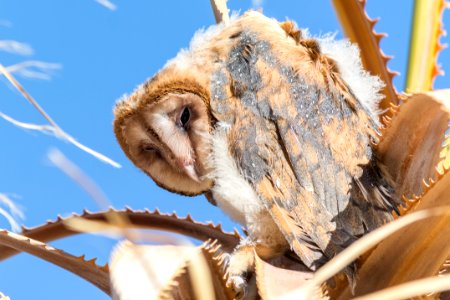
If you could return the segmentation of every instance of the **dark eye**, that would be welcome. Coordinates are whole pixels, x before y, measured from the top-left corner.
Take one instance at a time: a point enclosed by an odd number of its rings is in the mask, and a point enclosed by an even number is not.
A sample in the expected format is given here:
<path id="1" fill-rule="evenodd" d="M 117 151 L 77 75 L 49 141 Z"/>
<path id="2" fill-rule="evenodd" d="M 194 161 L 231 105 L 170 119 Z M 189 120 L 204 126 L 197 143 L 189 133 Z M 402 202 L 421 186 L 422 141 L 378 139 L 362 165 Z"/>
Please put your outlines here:
<path id="1" fill-rule="evenodd" d="M 183 111 L 180 117 L 180 121 L 182 126 L 185 127 L 186 127 L 186 126 L 190 119 L 190 112 L 188 107 L 185 107 L 183 110 Z"/>
<path id="2" fill-rule="evenodd" d="M 146 145 L 142 147 L 142 149 L 144 152 L 155 153 L 157 152 L 157 150 L 154 146 L 150 145 Z"/>

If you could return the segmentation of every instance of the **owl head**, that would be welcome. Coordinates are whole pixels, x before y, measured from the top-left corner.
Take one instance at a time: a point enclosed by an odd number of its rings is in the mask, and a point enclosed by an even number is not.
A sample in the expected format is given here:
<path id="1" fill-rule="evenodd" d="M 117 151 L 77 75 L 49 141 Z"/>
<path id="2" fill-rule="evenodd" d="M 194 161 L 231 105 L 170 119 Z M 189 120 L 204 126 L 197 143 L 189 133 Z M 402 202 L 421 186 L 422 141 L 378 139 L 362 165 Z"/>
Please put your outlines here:
<path id="1" fill-rule="evenodd" d="M 208 107 L 208 96 L 198 84 L 184 80 L 159 80 L 157 76 L 143 85 L 124 101 L 118 104 L 115 111 L 116 117 L 114 124 L 115 132 L 121 147 L 134 164 L 147 174 L 160 186 L 170 191 L 191 196 L 206 192 L 212 184 L 207 177 L 207 166 L 201 158 L 208 156 L 209 138 L 211 127 L 211 117 Z"/>
<path id="2" fill-rule="evenodd" d="M 235 119 L 233 113 L 244 101 L 254 101 L 246 96 L 248 90 L 258 89 L 258 85 L 273 86 L 273 93 L 278 93 L 281 100 L 283 93 L 290 89 L 289 82 L 270 73 L 272 69 L 277 68 L 293 78 L 301 77 L 302 83 L 342 95 L 343 99 L 358 111 L 358 106 L 362 106 L 363 118 L 375 120 L 376 113 L 373 108 L 379 98 L 376 92 L 381 84 L 363 72 L 356 47 L 344 42 L 341 48 L 348 48 L 343 52 L 326 38 L 323 42 L 304 36 L 290 21 L 280 23 L 257 12 L 251 11 L 225 25 L 221 23 L 195 35 L 188 50 L 183 50 L 173 59 L 167 62 L 163 69 L 128 96 L 119 101 L 115 108 L 114 132 L 123 150 L 135 165 L 148 175 L 160 186 L 170 191 L 191 196 L 208 192 L 214 183 L 209 174 L 214 167 L 209 158 L 212 149 L 211 136 L 218 122 L 232 125 Z M 260 71 L 258 79 L 248 67 L 249 63 Z M 350 84 L 353 77 L 357 79 L 354 85 Z"/>

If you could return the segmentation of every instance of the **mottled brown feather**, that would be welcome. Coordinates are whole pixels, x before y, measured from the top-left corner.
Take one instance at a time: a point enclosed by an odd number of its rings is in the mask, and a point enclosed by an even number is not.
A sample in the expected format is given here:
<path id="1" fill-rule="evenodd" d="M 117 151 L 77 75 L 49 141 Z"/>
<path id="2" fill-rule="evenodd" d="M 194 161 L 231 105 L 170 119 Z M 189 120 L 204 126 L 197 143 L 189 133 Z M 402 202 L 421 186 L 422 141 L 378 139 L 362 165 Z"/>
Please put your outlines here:
<path id="1" fill-rule="evenodd" d="M 371 139 L 376 139 L 377 123 L 355 96 L 341 75 L 335 60 L 323 54 L 317 41 L 313 39 L 304 39 L 292 22 L 279 23 L 253 12 L 244 15 L 216 34 L 201 47 L 191 50 L 187 65 L 181 58 L 169 64 L 125 101 L 117 105 L 115 112 L 116 118 L 114 124 L 116 136 L 128 157 L 134 161 L 128 150 L 121 128 L 124 120 L 150 103 L 156 102 L 169 92 L 193 93 L 201 97 L 209 112 L 212 133 L 216 130 L 216 122 L 227 123 L 229 151 L 239 169 L 240 173 L 258 194 L 260 200 L 269 212 L 290 246 L 308 267 L 315 269 L 363 234 L 381 225 L 392 218 L 391 211 L 395 204 L 388 194 L 391 188 L 388 179 L 384 178 L 370 144 Z"/>

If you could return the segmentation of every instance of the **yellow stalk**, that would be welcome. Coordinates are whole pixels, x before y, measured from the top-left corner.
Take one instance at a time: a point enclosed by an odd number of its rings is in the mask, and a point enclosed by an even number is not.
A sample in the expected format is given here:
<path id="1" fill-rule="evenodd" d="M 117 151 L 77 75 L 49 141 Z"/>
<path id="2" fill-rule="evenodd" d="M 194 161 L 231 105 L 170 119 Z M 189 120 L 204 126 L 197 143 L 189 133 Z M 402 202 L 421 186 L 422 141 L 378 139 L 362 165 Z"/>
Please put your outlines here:
<path id="1" fill-rule="evenodd" d="M 437 65 L 436 61 L 438 53 L 443 47 L 439 42 L 440 35 L 443 34 L 442 25 L 442 13 L 445 6 L 444 0 L 416 0 L 415 2 L 409 53 L 409 57 L 406 84 L 406 92 L 415 92 L 428 91 L 433 89 L 433 81 L 436 76 L 441 73 Z"/>

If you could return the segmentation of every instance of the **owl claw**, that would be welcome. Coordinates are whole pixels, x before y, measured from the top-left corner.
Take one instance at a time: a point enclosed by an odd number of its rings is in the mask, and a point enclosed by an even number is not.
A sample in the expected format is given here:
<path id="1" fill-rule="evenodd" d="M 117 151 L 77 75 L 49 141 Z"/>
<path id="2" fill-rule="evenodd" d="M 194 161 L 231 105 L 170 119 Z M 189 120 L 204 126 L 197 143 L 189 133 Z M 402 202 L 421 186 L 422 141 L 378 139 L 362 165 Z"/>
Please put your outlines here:
<path id="1" fill-rule="evenodd" d="M 231 255 L 232 254 L 225 253 L 223 254 L 221 255 L 223 255 L 223 259 L 222 268 L 223 273 L 228 273 L 228 266 L 230 265 Z"/>
<path id="2" fill-rule="evenodd" d="M 247 284 L 245 279 L 240 275 L 232 275 L 230 276 L 229 276 L 227 281 L 226 284 L 227 287 L 232 289 L 235 293 L 236 297 L 236 299 L 244 299 L 246 294 L 246 288 Z"/>
<path id="3" fill-rule="evenodd" d="M 226 282 L 226 286 L 232 289 L 235 294 L 236 299 L 244 299 L 247 294 L 247 285 L 246 276 L 248 267 L 240 261 L 238 256 L 235 255 L 236 253 L 232 254 L 224 254 L 223 263 L 223 267 L 226 274 L 227 281 Z"/>

